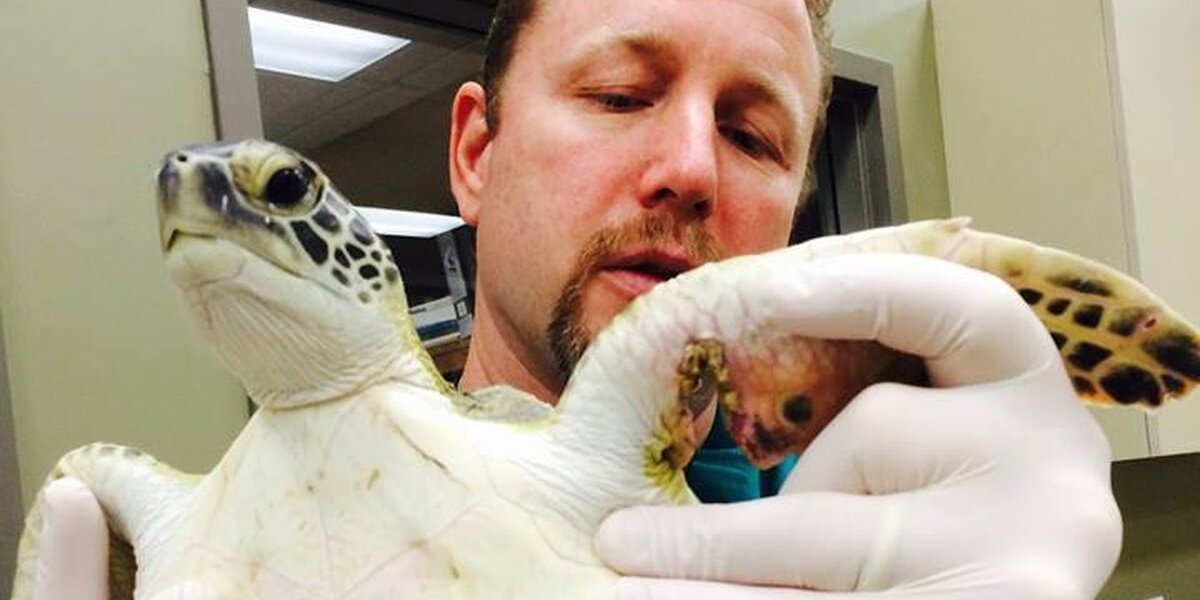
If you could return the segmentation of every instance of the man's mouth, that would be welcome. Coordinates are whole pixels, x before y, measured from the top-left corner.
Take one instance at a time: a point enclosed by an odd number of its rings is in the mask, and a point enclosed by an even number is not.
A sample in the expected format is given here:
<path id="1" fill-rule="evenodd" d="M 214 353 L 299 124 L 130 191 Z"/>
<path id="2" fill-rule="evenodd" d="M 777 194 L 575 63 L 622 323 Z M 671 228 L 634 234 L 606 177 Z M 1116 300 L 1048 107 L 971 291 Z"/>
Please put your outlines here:
<path id="1" fill-rule="evenodd" d="M 640 295 L 659 283 L 670 279 L 696 266 L 697 262 L 682 254 L 660 251 L 642 251 L 619 256 L 601 263 L 599 273 L 605 276 L 620 289 L 632 297 Z"/>

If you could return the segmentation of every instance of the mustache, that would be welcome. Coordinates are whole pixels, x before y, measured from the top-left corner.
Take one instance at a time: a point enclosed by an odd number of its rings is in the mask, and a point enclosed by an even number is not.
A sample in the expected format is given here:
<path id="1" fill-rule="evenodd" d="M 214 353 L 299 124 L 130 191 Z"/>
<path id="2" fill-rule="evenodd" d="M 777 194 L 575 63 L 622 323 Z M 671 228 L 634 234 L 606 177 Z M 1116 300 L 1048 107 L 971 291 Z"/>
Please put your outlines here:
<path id="1" fill-rule="evenodd" d="M 623 224 L 600 229 L 585 242 L 570 276 L 556 303 L 547 332 L 551 352 L 562 384 L 566 381 L 591 341 L 591 336 L 583 325 L 582 293 L 588 279 L 621 250 L 633 246 L 670 246 L 682 248 L 687 259 L 696 265 L 721 259 L 726 254 L 713 235 L 698 222 L 682 222 L 667 213 L 652 213 Z"/>
<path id="2" fill-rule="evenodd" d="M 677 246 L 682 248 L 686 258 L 695 264 L 701 264 L 719 259 L 725 254 L 713 235 L 698 222 L 692 221 L 681 223 L 677 218 L 661 212 L 645 215 L 627 223 L 602 229 L 593 234 L 585 243 L 576 264 L 571 281 L 580 283 L 607 261 L 624 249 L 633 246 Z"/>

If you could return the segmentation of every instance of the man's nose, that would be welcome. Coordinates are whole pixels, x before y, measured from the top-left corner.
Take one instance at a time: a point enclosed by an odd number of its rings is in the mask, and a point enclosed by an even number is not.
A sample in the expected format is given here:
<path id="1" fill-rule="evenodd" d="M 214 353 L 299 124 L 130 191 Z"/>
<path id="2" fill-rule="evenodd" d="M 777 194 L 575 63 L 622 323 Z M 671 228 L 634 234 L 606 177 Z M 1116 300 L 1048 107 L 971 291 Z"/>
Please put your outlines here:
<path id="1" fill-rule="evenodd" d="M 705 218 L 714 212 L 718 179 L 717 149 L 718 133 L 711 107 L 703 104 L 682 107 L 663 115 L 662 126 L 655 130 L 655 139 L 651 140 L 652 162 L 647 169 L 642 203 L 645 208 L 663 207 L 678 212 L 680 218 Z"/>

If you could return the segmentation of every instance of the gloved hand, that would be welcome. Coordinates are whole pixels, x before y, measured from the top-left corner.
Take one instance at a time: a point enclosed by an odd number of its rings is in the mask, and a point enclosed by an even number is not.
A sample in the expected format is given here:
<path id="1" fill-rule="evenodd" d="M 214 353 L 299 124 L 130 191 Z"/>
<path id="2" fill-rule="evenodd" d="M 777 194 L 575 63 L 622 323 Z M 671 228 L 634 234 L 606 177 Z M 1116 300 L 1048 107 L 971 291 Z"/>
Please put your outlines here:
<path id="1" fill-rule="evenodd" d="M 825 429 L 803 455 L 779 496 L 752 502 L 688 507 L 640 507 L 617 512 L 602 524 L 595 544 L 601 557 L 624 575 L 616 595 L 621 598 L 706 599 L 923 599 L 1020 600 L 1094 598 L 1115 564 L 1120 549 L 1121 521 L 1109 484 L 1110 452 L 1104 436 L 1077 399 L 1048 333 L 1014 291 L 990 275 L 926 257 L 876 254 L 821 258 L 805 266 L 794 318 L 797 333 L 811 337 L 878 340 L 888 346 L 925 358 L 935 390 L 882 383 L 864 391 Z"/>
<path id="2" fill-rule="evenodd" d="M 84 484 L 76 479 L 67 477 L 52 482 L 45 490 L 41 499 L 43 518 L 37 570 L 37 581 L 34 598 L 38 600 L 102 600 L 107 598 L 108 534 L 106 522 L 97 500 Z"/>
<path id="3" fill-rule="evenodd" d="M 34 600 L 107 600 L 109 596 L 108 579 L 108 527 L 100 505 L 91 491 L 79 479 L 64 477 L 49 484 L 43 494 L 41 501 L 43 520 L 39 550 Z M 184 582 L 156 594 L 153 600 L 218 600 L 219 596 L 211 586 L 201 582 Z"/>

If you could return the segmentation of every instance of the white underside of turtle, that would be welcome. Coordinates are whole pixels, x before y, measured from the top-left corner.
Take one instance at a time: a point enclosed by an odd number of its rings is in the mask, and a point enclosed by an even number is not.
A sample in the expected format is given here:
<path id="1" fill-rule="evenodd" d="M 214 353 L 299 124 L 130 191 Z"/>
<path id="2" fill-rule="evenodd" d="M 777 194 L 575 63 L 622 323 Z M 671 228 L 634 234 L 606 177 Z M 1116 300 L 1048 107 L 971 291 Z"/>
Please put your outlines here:
<path id="1" fill-rule="evenodd" d="M 401 280 L 387 249 L 312 163 L 278 145 L 252 141 L 233 145 L 189 148 L 168 155 L 159 176 L 162 241 L 172 276 L 194 309 L 201 330 L 260 407 L 216 468 L 202 477 L 179 473 L 137 450 L 106 444 L 87 445 L 63 457 L 50 477 L 77 476 L 98 496 L 114 535 L 129 544 L 137 560 L 135 587 L 128 579 L 130 566 L 114 560 L 114 597 L 154 598 L 197 586 L 223 598 L 584 598 L 603 595 L 617 578 L 592 551 L 592 536 L 606 514 L 632 505 L 696 502 L 681 474 L 696 445 L 691 420 L 713 400 L 726 407 L 735 439 L 757 463 L 768 464 L 808 444 L 857 392 L 881 378 L 921 379 L 921 364 L 872 342 L 803 339 L 787 330 L 789 310 L 821 291 L 806 286 L 803 265 L 829 255 L 862 252 L 925 254 L 985 270 L 1008 281 L 1046 324 L 1083 399 L 1150 407 L 1187 393 L 1200 377 L 1196 330 L 1133 280 L 1081 257 L 967 229 L 965 220 L 926 222 L 816 241 L 771 253 L 715 263 L 676 277 L 636 301 L 595 339 L 573 373 L 558 406 L 551 408 L 510 387 L 460 395 L 440 378 L 411 325 Z M 15 598 L 31 597 L 36 570 L 41 515 L 36 506 L 29 516 L 18 559 Z"/>

